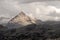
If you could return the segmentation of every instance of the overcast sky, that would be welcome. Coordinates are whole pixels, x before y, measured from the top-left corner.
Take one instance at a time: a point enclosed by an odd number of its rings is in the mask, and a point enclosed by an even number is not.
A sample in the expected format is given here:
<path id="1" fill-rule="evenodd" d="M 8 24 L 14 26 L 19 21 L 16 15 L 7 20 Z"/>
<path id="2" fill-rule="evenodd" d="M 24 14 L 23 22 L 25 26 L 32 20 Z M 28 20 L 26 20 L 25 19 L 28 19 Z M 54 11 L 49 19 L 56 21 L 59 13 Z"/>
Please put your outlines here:
<path id="1" fill-rule="evenodd" d="M 26 13 L 28 15 L 32 17 L 33 16 L 37 18 L 38 19 L 40 19 L 44 21 L 49 19 L 50 20 L 57 20 L 55 21 L 60 20 L 60 1 L 56 0 L 55 1 L 53 0 L 0 0 L 0 17 L 4 17 L 11 18 L 15 16 L 21 12 L 19 11 L 22 11 Z M 2 23 L 3 22 L 4 24 L 5 20 L 6 19 L 2 19 L 0 22 Z M 8 20 L 7 18 L 6 20 Z M 46 19 L 46 17 L 47 17 L 47 18 Z M 3 21 L 2 22 L 2 20 L 3 20 Z"/>

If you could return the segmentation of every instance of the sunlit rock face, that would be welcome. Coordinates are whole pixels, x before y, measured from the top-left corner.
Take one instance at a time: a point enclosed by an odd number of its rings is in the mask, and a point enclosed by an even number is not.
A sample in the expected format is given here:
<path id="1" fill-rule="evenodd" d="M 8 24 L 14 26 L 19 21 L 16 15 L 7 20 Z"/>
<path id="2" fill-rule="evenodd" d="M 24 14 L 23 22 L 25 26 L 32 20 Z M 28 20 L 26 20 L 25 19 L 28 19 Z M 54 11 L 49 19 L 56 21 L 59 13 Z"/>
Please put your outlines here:
<path id="1" fill-rule="evenodd" d="M 29 25 L 32 24 L 36 24 L 36 19 L 32 18 L 28 16 L 23 12 L 20 13 L 9 21 L 7 25 L 10 26 L 11 26 L 11 28 L 15 27 L 18 26 L 16 27 L 21 26 L 19 27 Z"/>

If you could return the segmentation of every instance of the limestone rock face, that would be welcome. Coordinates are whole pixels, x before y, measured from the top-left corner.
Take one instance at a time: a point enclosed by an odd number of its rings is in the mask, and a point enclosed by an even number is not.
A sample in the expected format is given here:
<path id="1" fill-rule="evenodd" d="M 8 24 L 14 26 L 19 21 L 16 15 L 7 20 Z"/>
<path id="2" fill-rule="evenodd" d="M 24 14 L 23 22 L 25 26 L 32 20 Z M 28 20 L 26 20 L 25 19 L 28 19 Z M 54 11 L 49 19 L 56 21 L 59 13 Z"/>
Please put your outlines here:
<path id="1" fill-rule="evenodd" d="M 36 23 L 36 19 L 34 18 L 32 18 L 27 15 L 23 12 L 20 12 L 18 15 L 13 18 L 8 22 L 8 26 L 15 24 L 13 25 L 17 26 L 15 25 L 20 26 L 18 25 L 23 26 L 24 26 L 32 24 L 35 24 Z"/>

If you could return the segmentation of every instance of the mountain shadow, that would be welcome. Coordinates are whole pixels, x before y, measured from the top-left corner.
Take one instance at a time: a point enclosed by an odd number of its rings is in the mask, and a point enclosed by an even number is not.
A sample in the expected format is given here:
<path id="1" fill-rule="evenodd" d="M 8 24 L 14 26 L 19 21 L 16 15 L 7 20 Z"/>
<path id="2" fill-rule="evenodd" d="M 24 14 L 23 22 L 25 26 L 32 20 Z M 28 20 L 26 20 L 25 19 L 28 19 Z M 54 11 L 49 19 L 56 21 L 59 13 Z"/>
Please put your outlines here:
<path id="1" fill-rule="evenodd" d="M 24 27 L 14 28 L 14 29 L 12 28 L 12 29 L 7 29 L 7 30 L 5 29 L 6 31 L 4 31 L 4 30 L 2 31 L 2 30 L 0 30 L 0 40 L 60 40 L 60 23 L 57 24 L 54 24 L 53 22 L 51 26 L 50 23 L 47 22 L 44 22 L 43 24 L 40 23 L 39 25 L 36 25 L 36 24 L 30 24 L 31 25 L 23 26 Z M 18 25 L 17 23 L 16 25 Z M 56 26 L 56 25 L 58 25 Z M 13 24 L 12 24 L 13 25 Z M 12 27 L 13 27 L 13 26 Z M 17 26 L 16 27 L 17 27 Z"/>

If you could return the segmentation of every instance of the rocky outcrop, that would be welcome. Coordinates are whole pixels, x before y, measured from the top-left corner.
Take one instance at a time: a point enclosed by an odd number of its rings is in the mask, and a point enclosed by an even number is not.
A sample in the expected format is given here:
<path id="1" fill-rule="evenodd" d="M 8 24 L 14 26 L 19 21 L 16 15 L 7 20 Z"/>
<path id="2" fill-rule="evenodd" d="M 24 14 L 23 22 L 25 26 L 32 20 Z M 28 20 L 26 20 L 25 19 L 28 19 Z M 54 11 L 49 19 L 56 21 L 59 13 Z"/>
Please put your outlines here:
<path id="1" fill-rule="evenodd" d="M 7 25 L 12 28 L 13 28 L 14 25 L 14 27 L 16 26 L 23 27 L 21 26 L 26 26 L 32 24 L 36 24 L 37 20 L 34 18 L 32 18 L 27 15 L 23 12 L 20 12 L 20 13 L 9 21 Z"/>

